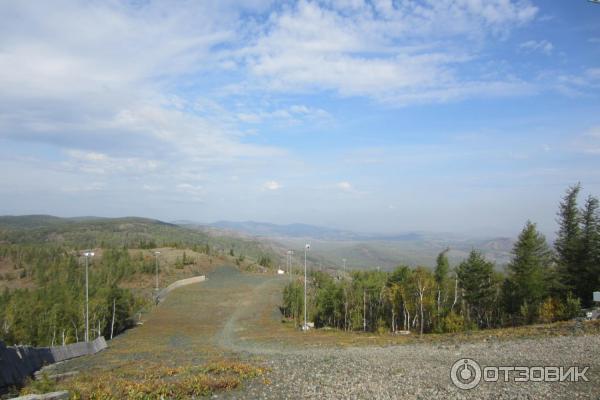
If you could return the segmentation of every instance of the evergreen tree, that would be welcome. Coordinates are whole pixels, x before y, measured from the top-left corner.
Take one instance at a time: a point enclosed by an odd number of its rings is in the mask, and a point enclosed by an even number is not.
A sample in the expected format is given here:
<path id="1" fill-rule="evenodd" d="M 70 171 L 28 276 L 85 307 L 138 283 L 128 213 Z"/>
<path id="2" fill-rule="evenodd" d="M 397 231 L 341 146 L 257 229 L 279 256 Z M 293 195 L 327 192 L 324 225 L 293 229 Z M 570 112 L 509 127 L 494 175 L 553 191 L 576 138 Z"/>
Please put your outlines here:
<path id="1" fill-rule="evenodd" d="M 494 303 L 497 297 L 496 280 L 494 276 L 494 264 L 486 260 L 480 251 L 472 250 L 467 260 L 463 261 L 457 268 L 457 273 L 460 287 L 463 292 L 463 298 L 466 303 L 466 315 L 467 319 L 476 322 L 479 327 L 491 326 L 491 321 Z"/>
<path id="2" fill-rule="evenodd" d="M 581 189 L 580 183 L 569 188 L 559 206 L 558 219 L 559 229 L 555 243 L 555 247 L 558 258 L 559 270 L 561 277 L 561 281 L 564 286 L 563 291 L 563 296 L 566 296 L 566 292 L 573 291 L 577 297 L 581 297 L 582 275 L 581 277 L 580 254 L 581 236 L 580 221 L 581 217 L 577 205 L 577 197 Z"/>
<path id="3" fill-rule="evenodd" d="M 449 263 L 447 255 L 449 248 L 446 249 L 438 254 L 436 261 L 436 266 L 434 272 L 434 278 L 436 285 L 436 302 L 437 320 L 440 320 L 443 310 L 443 305 L 445 301 L 446 294 L 445 289 L 447 285 L 449 268 Z"/>
<path id="4" fill-rule="evenodd" d="M 600 289 L 600 218 L 598 213 L 599 203 L 598 199 L 589 195 L 582 213 L 581 254 L 580 258 L 582 279 L 580 281 L 579 292 L 583 307 L 589 307 L 592 303 L 592 292 Z"/>
<path id="5" fill-rule="evenodd" d="M 446 280 L 449 270 L 449 263 L 447 255 L 449 250 L 448 248 L 438 254 L 436 261 L 436 266 L 434 272 L 434 276 L 437 286 L 441 287 Z"/>
<path id="6" fill-rule="evenodd" d="M 538 232 L 534 223 L 528 220 L 513 248 L 513 258 L 508 267 L 508 283 L 504 286 L 505 296 L 508 300 L 507 310 L 511 315 L 521 311 L 524 306 L 527 310 L 527 322 L 532 322 L 537 316 L 537 311 L 541 302 L 548 296 L 548 288 L 550 266 L 552 262 L 552 254 L 543 235 Z"/>

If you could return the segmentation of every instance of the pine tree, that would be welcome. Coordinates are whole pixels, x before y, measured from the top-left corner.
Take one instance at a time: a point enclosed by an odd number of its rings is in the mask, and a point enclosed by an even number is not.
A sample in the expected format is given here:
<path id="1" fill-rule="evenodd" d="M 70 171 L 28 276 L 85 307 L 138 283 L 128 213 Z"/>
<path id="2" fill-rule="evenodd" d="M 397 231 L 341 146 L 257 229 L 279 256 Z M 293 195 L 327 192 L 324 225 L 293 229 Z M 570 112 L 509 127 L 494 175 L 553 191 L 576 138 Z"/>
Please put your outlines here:
<path id="1" fill-rule="evenodd" d="M 507 312 L 514 314 L 521 311 L 524 306 L 527 310 L 527 322 L 531 322 L 537 315 L 537 311 L 541 302 L 548 296 L 550 267 L 552 262 L 552 253 L 546 242 L 545 237 L 538 232 L 534 223 L 528 220 L 513 248 L 513 258 L 508 267 L 508 283 L 505 287 L 505 298 L 509 299 Z"/>
<path id="2" fill-rule="evenodd" d="M 583 306 L 588 308 L 592 303 L 592 292 L 600 289 L 600 218 L 598 213 L 599 203 L 598 199 L 590 195 L 587 200 L 584 208 L 581 212 L 582 216 L 581 251 L 580 261 L 582 270 L 579 291 Z"/>
<path id="3" fill-rule="evenodd" d="M 447 280 L 449 269 L 449 263 L 447 255 L 445 255 L 449 252 L 448 248 L 438 254 L 436 261 L 436 266 L 434 272 L 434 277 L 436 285 L 436 301 L 437 319 L 439 322 L 442 312 L 443 305 L 446 294 L 444 293 L 447 282 Z"/>
<path id="4" fill-rule="evenodd" d="M 563 292 L 563 297 L 570 291 L 574 292 L 576 296 L 581 297 L 581 273 L 580 256 L 581 234 L 580 223 L 581 217 L 577 205 L 577 197 L 581 189 L 580 183 L 569 188 L 559 206 L 558 219 L 559 229 L 555 243 L 555 247 L 558 258 L 559 270 L 561 277 L 562 284 L 564 285 Z"/>
<path id="5" fill-rule="evenodd" d="M 467 318 L 476 322 L 478 326 L 489 326 L 494 303 L 496 299 L 496 281 L 494 277 L 494 264 L 486 260 L 482 254 L 476 250 L 472 250 L 467 260 L 463 261 L 457 268 L 457 273 L 460 287 L 463 291 L 463 298 L 466 303 Z"/>
<path id="6" fill-rule="evenodd" d="M 449 263 L 447 255 L 450 249 L 446 249 L 438 254 L 436 261 L 436 265 L 434 273 L 435 280 L 438 286 L 442 286 L 446 279 L 449 271 Z"/>

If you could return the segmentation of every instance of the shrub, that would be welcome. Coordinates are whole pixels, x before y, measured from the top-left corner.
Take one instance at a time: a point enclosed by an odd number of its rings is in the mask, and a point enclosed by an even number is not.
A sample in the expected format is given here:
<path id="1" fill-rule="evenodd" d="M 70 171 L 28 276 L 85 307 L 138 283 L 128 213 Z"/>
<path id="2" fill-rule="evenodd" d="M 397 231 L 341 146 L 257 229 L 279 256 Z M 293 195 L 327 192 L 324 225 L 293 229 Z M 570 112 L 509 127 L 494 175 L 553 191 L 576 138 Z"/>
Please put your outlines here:
<path id="1" fill-rule="evenodd" d="M 580 299 L 576 297 L 569 293 L 565 301 L 563 314 L 561 319 L 571 319 L 580 316 L 581 312 L 581 303 Z"/>
<path id="2" fill-rule="evenodd" d="M 550 323 L 555 321 L 559 319 L 564 312 L 564 306 L 557 299 L 549 297 L 539 306 L 538 316 L 540 322 L 545 323 Z"/>
<path id="3" fill-rule="evenodd" d="M 444 317 L 442 325 L 443 325 L 443 331 L 446 332 L 453 332 L 451 333 L 463 331 L 465 328 L 465 322 L 464 317 L 453 312 L 451 312 L 445 317 Z"/>

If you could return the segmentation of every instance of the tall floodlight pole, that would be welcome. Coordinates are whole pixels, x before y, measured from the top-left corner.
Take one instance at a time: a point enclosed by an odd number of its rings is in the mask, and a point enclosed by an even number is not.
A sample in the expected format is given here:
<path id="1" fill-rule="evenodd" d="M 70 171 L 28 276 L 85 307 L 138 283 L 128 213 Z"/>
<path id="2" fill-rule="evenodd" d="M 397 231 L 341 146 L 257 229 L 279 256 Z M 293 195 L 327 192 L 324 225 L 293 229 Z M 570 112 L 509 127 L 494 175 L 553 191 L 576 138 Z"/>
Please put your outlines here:
<path id="1" fill-rule="evenodd" d="M 85 341 L 88 342 L 89 340 L 89 275 L 88 271 L 89 267 L 89 258 L 94 256 L 95 253 L 88 250 L 88 251 L 84 252 L 85 260 L 85 275 L 86 291 L 85 289 L 86 295 L 86 304 L 85 325 Z"/>
<path id="2" fill-rule="evenodd" d="M 159 250 L 154 252 L 155 258 L 155 268 L 156 272 L 155 277 L 156 275 L 155 289 L 157 293 L 159 289 L 159 264 L 158 257 L 160 254 Z"/>
<path id="3" fill-rule="evenodd" d="M 310 248 L 310 244 L 305 244 L 305 249 L 304 256 L 305 254 L 304 273 L 304 325 L 303 329 L 304 331 L 308 330 L 307 319 L 307 253 Z"/>
<path id="4" fill-rule="evenodd" d="M 346 259 L 344 258 L 342 259 L 343 263 L 343 270 L 345 274 L 346 271 Z"/>
<path id="5" fill-rule="evenodd" d="M 294 251 L 292 250 L 288 250 L 287 254 L 288 256 L 288 271 L 290 282 L 292 279 L 292 257 L 294 253 Z"/>

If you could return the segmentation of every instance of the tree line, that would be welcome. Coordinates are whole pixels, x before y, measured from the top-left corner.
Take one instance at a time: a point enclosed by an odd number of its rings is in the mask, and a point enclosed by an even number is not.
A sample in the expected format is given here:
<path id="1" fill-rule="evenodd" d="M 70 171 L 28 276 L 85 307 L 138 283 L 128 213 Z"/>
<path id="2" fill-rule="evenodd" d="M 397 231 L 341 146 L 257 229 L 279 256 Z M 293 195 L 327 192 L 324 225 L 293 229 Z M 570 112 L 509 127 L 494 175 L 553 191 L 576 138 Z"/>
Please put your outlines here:
<path id="1" fill-rule="evenodd" d="M 568 189 L 559 206 L 557 222 L 560 227 L 552 249 L 534 223 L 527 221 L 514 245 L 512 258 L 504 274 L 497 271 L 494 264 L 486 259 L 480 251 L 473 249 L 467 258 L 454 268 L 450 267 L 446 249 L 438 255 L 435 268 L 399 266 L 391 272 L 371 271 L 353 271 L 348 278 L 339 278 L 320 272 L 310 272 L 308 301 L 309 318 L 318 327 L 332 327 L 349 331 L 384 331 L 411 330 L 421 332 L 455 332 L 463 330 L 512 326 L 569 319 L 579 315 L 582 307 L 589 307 L 592 303 L 592 292 L 600 289 L 600 221 L 598 198 L 589 195 L 581 209 L 576 202 L 582 187 L 578 184 Z M 303 322 L 304 280 L 298 279 L 284 287 L 282 309 L 286 317 L 294 319 L 298 324 Z"/>
<path id="2" fill-rule="evenodd" d="M 35 288 L 21 288 L 10 290 L 6 287 L 0 295 L 0 339 L 8 344 L 27 344 L 39 346 L 66 344 L 83 340 L 85 327 L 85 270 L 82 257 L 77 254 L 62 247 L 17 245 L 0 245 L 0 258 L 12 261 L 14 268 L 19 270 L 23 278 L 30 278 L 35 284 Z M 102 257 L 95 257 L 89 266 L 89 292 L 90 338 L 102 335 L 109 337 L 117 334 L 132 324 L 133 314 L 147 304 L 147 299 L 135 295 L 129 290 L 118 287 L 121 281 L 137 273 L 154 273 L 154 260 L 150 257 L 144 257 L 141 252 L 132 257 L 126 248 L 103 249 Z"/>

